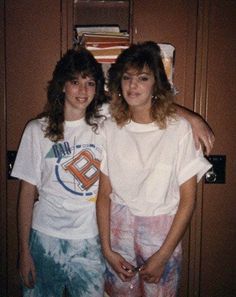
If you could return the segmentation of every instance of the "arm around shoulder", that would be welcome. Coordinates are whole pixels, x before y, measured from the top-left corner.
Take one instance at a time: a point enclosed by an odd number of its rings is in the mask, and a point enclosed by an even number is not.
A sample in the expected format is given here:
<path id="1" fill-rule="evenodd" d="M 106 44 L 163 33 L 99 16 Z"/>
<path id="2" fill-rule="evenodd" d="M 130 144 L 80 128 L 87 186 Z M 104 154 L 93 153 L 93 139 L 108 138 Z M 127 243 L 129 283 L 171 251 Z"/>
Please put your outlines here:
<path id="1" fill-rule="evenodd" d="M 200 145 L 202 145 L 203 149 L 203 150 L 208 156 L 213 148 L 213 146 L 215 139 L 214 133 L 209 125 L 199 114 L 192 111 L 184 107 L 177 104 L 175 104 L 176 111 L 178 115 L 184 117 L 191 125 L 193 132 L 194 139 L 196 148 L 199 149 Z"/>

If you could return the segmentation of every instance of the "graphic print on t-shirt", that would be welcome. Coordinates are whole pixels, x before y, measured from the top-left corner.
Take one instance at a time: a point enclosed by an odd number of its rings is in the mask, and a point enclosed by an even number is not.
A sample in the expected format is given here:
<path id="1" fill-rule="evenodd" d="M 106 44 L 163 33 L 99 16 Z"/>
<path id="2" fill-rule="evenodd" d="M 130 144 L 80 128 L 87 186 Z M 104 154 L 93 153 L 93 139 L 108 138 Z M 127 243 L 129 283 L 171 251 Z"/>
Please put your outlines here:
<path id="1" fill-rule="evenodd" d="M 62 166 L 65 170 L 70 172 L 77 180 L 81 188 L 81 190 L 87 190 L 98 180 L 99 172 L 100 161 L 95 159 L 91 152 L 87 150 L 83 150 L 68 161 L 64 163 L 62 163 Z"/>
<path id="2" fill-rule="evenodd" d="M 89 197 L 90 198 L 95 198 L 97 193 L 98 182 L 99 176 L 99 171 L 101 159 L 101 149 L 93 144 L 76 145 L 71 148 L 68 142 L 63 142 L 52 145 L 52 150 L 47 154 L 46 158 L 56 158 L 55 171 L 55 175 L 57 180 L 61 185 L 64 189 L 76 195 Z"/>

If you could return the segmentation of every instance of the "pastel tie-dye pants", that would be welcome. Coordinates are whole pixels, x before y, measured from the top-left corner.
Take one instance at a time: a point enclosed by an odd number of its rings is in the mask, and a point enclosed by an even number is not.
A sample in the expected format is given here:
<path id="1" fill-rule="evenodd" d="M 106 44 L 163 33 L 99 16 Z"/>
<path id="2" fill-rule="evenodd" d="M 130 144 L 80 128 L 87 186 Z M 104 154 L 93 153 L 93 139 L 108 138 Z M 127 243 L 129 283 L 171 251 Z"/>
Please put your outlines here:
<path id="1" fill-rule="evenodd" d="M 35 230 L 32 230 L 30 238 L 30 245 L 31 253 L 35 263 L 36 271 L 36 283 L 34 289 L 23 288 L 23 297 L 62 297 L 65 286 L 70 297 L 100 297 L 104 295 L 104 278 L 105 264 L 101 252 L 100 243 L 98 237 L 84 240 L 66 240 L 48 236 Z"/>
<path id="2" fill-rule="evenodd" d="M 174 216 L 163 215 L 152 217 L 146 217 L 134 216 L 129 210 L 127 206 L 118 204 L 112 202 L 111 207 L 111 241 L 112 249 L 120 254 L 129 262 L 136 267 L 141 265 L 152 255 L 159 249 L 165 239 L 173 220 Z M 123 282 L 113 270 L 107 262 L 106 281 L 106 292 L 112 297 L 176 297 L 179 282 L 181 262 L 182 256 L 181 245 L 179 244 L 166 265 L 164 272 L 158 284 L 151 284 L 145 282 L 140 278 L 138 272 L 130 282 Z"/>

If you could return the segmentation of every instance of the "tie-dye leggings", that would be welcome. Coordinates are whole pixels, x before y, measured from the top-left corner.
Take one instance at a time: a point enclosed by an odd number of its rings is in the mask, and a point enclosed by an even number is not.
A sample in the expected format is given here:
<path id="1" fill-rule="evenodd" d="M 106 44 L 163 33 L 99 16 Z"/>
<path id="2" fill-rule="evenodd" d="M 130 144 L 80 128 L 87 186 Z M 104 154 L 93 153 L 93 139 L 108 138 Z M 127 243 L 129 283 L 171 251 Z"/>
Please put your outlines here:
<path id="1" fill-rule="evenodd" d="M 120 254 L 130 263 L 136 267 L 141 265 L 152 255 L 159 249 L 165 239 L 173 220 L 174 216 L 163 215 L 152 217 L 146 217 L 134 216 L 125 205 L 116 204 L 112 202 L 111 207 L 111 241 L 112 249 Z M 112 268 L 107 263 L 106 280 L 106 292 L 112 297 L 176 297 L 180 274 L 180 270 L 182 255 L 181 246 L 180 243 L 167 263 L 163 274 L 158 284 L 151 284 L 145 282 L 140 278 L 138 272 L 130 282 L 122 282 Z"/>
<path id="2" fill-rule="evenodd" d="M 101 251 L 98 237 L 84 240 L 65 240 L 49 236 L 32 229 L 30 239 L 30 246 L 32 257 L 33 257 L 36 269 L 36 283 L 33 289 L 23 288 L 23 297 L 61 297 L 65 287 L 71 297 L 100 297 L 104 295 L 104 276 L 105 266 Z"/>

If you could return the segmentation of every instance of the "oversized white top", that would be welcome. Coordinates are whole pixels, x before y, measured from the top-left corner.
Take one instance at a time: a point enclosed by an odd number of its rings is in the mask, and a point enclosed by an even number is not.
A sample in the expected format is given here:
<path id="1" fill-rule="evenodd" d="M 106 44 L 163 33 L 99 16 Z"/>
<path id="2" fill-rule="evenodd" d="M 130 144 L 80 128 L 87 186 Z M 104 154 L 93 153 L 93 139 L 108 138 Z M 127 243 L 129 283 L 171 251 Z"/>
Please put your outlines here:
<path id="1" fill-rule="evenodd" d="M 211 166 L 209 162 L 205 159 L 201 150 L 196 151 L 191 128 L 188 122 L 182 118 L 174 120 L 170 120 L 167 128 L 162 130 L 154 123 L 146 124 L 142 124 L 131 122 L 122 128 L 117 127 L 116 123 L 109 118 L 104 124 L 104 132 L 106 140 L 106 156 L 103 160 L 101 166 L 101 171 L 105 174 L 109 176 L 112 187 L 112 193 L 110 197 L 114 202 L 127 205 L 132 213 L 139 216 L 153 216 L 161 214 L 175 214 L 177 210 L 180 198 L 179 186 L 192 177 L 196 175 L 198 181 Z"/>
<path id="2" fill-rule="evenodd" d="M 45 138 L 42 130 L 45 126 L 45 119 L 31 121 L 27 125 L 22 138 L 12 173 L 12 176 L 16 177 L 37 186 L 39 195 L 38 200 L 34 205 L 32 227 L 35 229 L 51 236 L 67 239 L 81 239 L 93 237 L 98 234 L 96 219 L 95 205 L 98 187 L 100 163 L 103 156 L 103 138 L 93 132 L 91 126 L 88 126 L 83 119 L 76 121 L 65 122 L 64 135 L 65 140 L 54 143 L 47 138 Z"/>

